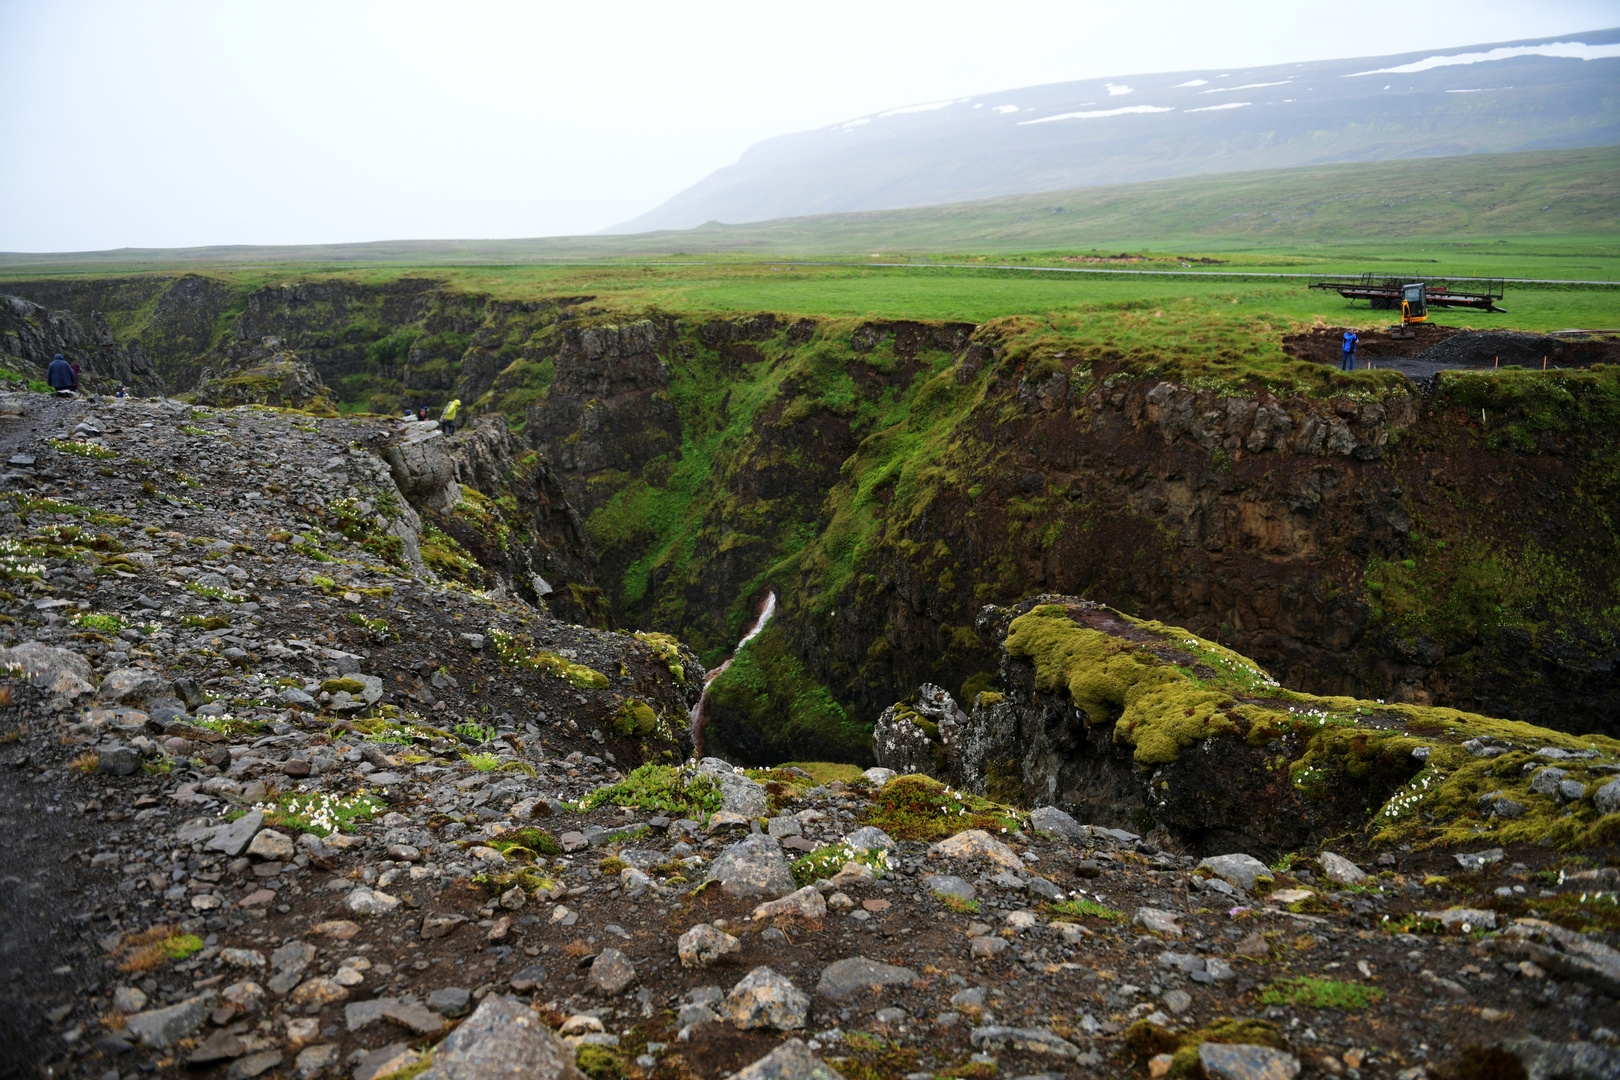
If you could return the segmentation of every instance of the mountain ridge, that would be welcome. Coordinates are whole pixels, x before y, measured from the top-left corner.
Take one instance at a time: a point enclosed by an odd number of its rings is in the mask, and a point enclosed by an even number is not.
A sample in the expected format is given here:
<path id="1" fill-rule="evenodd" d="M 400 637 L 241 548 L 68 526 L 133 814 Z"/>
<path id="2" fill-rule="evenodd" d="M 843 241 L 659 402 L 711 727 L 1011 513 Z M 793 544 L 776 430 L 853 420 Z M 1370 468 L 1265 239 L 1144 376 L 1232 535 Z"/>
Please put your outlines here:
<path id="1" fill-rule="evenodd" d="M 607 235 L 858 210 L 890 209 L 1189 175 L 1308 165 L 1601 145 L 1620 140 L 1620 102 L 1612 92 L 1620 65 L 1620 27 L 1568 35 L 1400 54 L 1249 68 L 1124 75 L 1026 87 L 898 108 L 756 143 L 736 161 L 647 212 L 603 230 Z"/>

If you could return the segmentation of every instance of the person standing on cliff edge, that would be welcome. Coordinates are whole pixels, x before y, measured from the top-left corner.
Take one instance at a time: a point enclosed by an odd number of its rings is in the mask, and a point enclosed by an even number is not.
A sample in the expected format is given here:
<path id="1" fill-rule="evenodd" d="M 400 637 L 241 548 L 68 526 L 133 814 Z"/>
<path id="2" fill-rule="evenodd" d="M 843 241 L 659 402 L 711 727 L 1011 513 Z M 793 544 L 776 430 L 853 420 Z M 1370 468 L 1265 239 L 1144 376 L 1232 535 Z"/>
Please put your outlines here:
<path id="1" fill-rule="evenodd" d="M 1341 371 L 1354 371 L 1356 349 L 1360 339 L 1353 328 L 1347 327 L 1343 335 Z"/>
<path id="2" fill-rule="evenodd" d="M 460 399 L 454 399 L 444 407 L 440 420 L 440 426 L 446 437 L 454 434 L 456 418 L 461 404 Z"/>

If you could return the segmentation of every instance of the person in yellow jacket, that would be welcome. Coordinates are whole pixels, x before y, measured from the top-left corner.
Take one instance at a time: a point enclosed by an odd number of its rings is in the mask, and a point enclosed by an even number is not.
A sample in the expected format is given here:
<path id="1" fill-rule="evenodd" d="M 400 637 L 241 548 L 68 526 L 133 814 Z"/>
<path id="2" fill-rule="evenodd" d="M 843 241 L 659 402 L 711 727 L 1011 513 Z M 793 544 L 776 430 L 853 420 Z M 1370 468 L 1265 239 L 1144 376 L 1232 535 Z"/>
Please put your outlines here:
<path id="1" fill-rule="evenodd" d="M 461 403 L 460 399 L 454 399 L 445 406 L 440 418 L 440 426 L 447 437 L 454 434 L 456 420 Z"/>

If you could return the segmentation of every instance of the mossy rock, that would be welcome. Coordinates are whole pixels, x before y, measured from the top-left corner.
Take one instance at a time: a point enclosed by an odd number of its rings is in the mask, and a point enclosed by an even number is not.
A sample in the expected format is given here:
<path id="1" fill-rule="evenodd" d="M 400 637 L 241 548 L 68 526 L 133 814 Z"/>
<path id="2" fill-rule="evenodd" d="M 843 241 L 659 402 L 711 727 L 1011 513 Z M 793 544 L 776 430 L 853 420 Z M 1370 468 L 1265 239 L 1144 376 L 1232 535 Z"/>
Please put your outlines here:
<path id="1" fill-rule="evenodd" d="M 323 692 L 335 694 L 339 692 L 345 692 L 351 695 L 358 695 L 364 691 L 364 685 L 359 681 L 344 677 L 346 678 L 329 679 L 322 682 L 321 687 Z"/>
<path id="2" fill-rule="evenodd" d="M 1343 826 L 1355 807 L 1374 842 L 1534 843 L 1574 848 L 1592 845 L 1617 829 L 1597 812 L 1591 796 L 1606 774 L 1590 766 L 1620 762 L 1620 742 L 1601 736 L 1572 734 L 1453 709 L 1304 694 L 1283 688 L 1252 660 L 1186 630 L 1128 616 L 1099 604 L 1077 600 L 1032 604 L 1007 622 L 1006 652 L 1033 667 L 1036 693 L 1066 697 L 1090 728 L 1107 730 L 1107 739 L 1129 754 L 1143 776 L 1155 774 L 1154 815 L 1176 814 L 1176 778 L 1192 775 L 1176 766 L 1196 747 L 1200 770 L 1248 770 L 1230 780 L 1260 787 L 1273 783 L 1312 830 Z M 1535 755 L 1546 748 L 1589 755 L 1554 762 L 1588 787 L 1585 797 L 1569 803 L 1530 791 L 1531 763 L 1554 764 Z M 1515 817 L 1494 816 L 1482 797 L 1495 794 L 1524 808 Z M 1463 743 L 1483 738 L 1511 750 L 1495 758 L 1477 755 Z"/>

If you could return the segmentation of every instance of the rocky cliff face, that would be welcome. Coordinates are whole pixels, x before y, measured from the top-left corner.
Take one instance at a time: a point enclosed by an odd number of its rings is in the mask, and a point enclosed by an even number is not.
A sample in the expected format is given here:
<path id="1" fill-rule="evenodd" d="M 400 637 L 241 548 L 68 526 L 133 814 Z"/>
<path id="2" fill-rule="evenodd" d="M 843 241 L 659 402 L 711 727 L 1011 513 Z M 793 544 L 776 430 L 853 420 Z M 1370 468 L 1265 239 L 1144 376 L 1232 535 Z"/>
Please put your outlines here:
<path id="1" fill-rule="evenodd" d="M 100 303 L 120 340 L 172 343 L 164 371 L 241 366 L 270 334 L 321 377 L 335 404 L 381 411 L 460 396 L 477 431 L 445 440 L 440 462 L 418 505 L 444 542 L 423 547 L 444 573 L 538 597 L 577 622 L 672 630 L 718 664 L 769 588 L 781 598 L 779 614 L 714 688 L 714 726 L 722 745 L 787 756 L 779 732 L 838 756 L 867 754 L 867 723 L 909 687 L 930 681 L 968 701 L 997 681 L 995 654 L 974 628 L 979 607 L 1048 590 L 1100 598 L 1136 615 L 1173 621 L 1253 656 L 1288 682 L 1310 690 L 1469 708 L 1575 731 L 1614 731 L 1620 715 L 1620 548 L 1607 508 L 1619 501 L 1620 389 L 1607 369 L 1480 378 L 1451 372 L 1419 387 L 1388 371 L 1337 381 L 1309 362 L 1256 375 L 1218 349 L 1191 367 L 1109 344 L 1066 345 L 1071 324 L 1007 318 L 985 326 L 755 316 L 695 319 L 602 312 L 586 296 L 501 301 L 418 277 L 365 285 L 332 279 L 238 291 L 201 277 L 16 286 L 76 310 Z"/>
<path id="2" fill-rule="evenodd" d="M 1620 743 L 1433 707 L 1301 694 L 1284 688 L 1253 661 L 1180 628 L 1138 619 L 1078 597 L 1043 595 L 1006 608 L 986 606 L 978 627 L 998 647 L 1000 691 L 982 693 L 968 715 L 939 687 L 927 686 L 884 712 L 875 730 L 874 753 L 881 767 L 928 774 L 972 793 L 1024 805 L 1055 805 L 1085 821 L 1158 831 L 1161 840 L 1208 853 L 1236 850 L 1273 854 L 1349 832 L 1379 844 L 1443 839 L 1475 843 L 1483 832 L 1516 842 L 1585 844 L 1604 831 L 1609 799 L 1596 794 L 1620 769 Z M 1531 775 L 1545 767 L 1553 770 L 1538 784 Z"/>
<path id="3" fill-rule="evenodd" d="M 18 296 L 0 294 L 0 363 L 19 374 L 43 380 L 45 371 L 56 353 L 80 365 L 80 384 L 90 390 L 111 393 L 122 385 L 138 395 L 161 395 L 164 383 L 140 347 L 121 344 L 114 335 L 105 316 L 96 310 L 84 321 L 70 311 L 52 310 Z"/>

